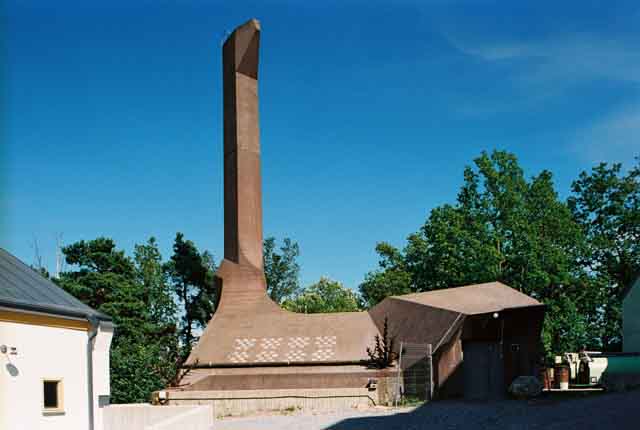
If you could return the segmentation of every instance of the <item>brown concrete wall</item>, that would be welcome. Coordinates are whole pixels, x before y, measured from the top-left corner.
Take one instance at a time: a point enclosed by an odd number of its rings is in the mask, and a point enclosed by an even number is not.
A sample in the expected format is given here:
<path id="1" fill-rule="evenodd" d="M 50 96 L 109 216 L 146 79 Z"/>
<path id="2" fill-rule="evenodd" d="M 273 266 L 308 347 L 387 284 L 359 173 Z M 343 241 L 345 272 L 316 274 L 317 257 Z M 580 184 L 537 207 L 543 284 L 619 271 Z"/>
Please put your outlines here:
<path id="1" fill-rule="evenodd" d="M 252 19 L 235 30 L 223 45 L 223 88 L 224 110 L 224 207 L 225 229 L 224 239 L 225 259 L 262 270 L 262 205 L 260 163 L 259 117 L 258 100 L 258 74 L 260 27 L 257 21 Z"/>
<path id="2" fill-rule="evenodd" d="M 201 379 L 191 385 L 188 389 L 197 391 L 204 390 L 243 390 L 264 389 L 268 390 L 279 389 L 308 389 L 331 388 L 365 388 L 371 378 L 378 379 L 384 376 L 384 374 L 375 372 L 335 373 L 285 373 L 286 369 L 280 374 L 211 375 Z"/>
<path id="3" fill-rule="evenodd" d="M 463 367 L 462 334 L 462 330 L 458 329 L 452 336 L 452 339 L 447 343 L 441 346 L 434 356 L 434 370 L 435 396 L 439 398 L 446 398 L 459 397 L 463 395 L 464 391 L 463 377 L 462 373 Z"/>
<path id="4" fill-rule="evenodd" d="M 516 377 L 526 375 L 537 376 L 539 366 L 543 351 L 540 337 L 544 318 L 545 308 L 534 308 L 516 309 L 503 312 L 504 319 L 503 350 L 505 373 L 505 384 L 507 388 Z"/>
<path id="5" fill-rule="evenodd" d="M 448 310 L 436 308 L 425 305 L 389 297 L 373 308 L 369 312 L 379 331 L 382 332 L 385 316 L 388 320 L 390 335 L 395 337 L 398 347 L 401 342 L 420 343 L 436 345 L 454 323 L 459 314 Z"/>
<path id="6" fill-rule="evenodd" d="M 537 375 L 537 366 L 541 352 L 540 334 L 544 317 L 544 308 L 540 307 L 508 309 L 499 313 L 499 318 L 494 318 L 492 314 L 487 314 L 467 316 L 463 326 L 460 330 L 456 331 L 451 341 L 441 347 L 434 357 L 434 364 L 436 387 L 436 393 L 439 398 L 445 398 L 458 397 L 464 394 L 463 366 L 473 364 L 464 362 L 463 341 L 474 341 L 502 343 L 505 390 L 517 376 L 526 375 Z"/>
<path id="7" fill-rule="evenodd" d="M 501 311 L 498 318 L 494 318 L 492 314 L 475 315 L 467 317 L 462 334 L 462 341 L 476 341 L 502 343 L 502 351 L 504 371 L 505 390 L 517 376 L 529 375 L 537 376 L 537 370 L 542 351 L 540 335 L 544 318 L 544 307 L 531 307 L 529 308 L 518 308 Z"/>

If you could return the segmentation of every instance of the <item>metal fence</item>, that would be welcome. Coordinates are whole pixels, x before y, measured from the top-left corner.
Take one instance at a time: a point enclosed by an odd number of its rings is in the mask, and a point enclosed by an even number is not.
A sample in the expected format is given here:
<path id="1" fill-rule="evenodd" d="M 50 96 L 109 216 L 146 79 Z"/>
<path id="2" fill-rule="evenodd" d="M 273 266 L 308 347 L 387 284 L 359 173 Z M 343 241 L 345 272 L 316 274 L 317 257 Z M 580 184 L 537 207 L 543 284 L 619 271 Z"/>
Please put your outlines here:
<path id="1" fill-rule="evenodd" d="M 433 371 L 432 348 L 432 344 L 401 342 L 398 366 L 397 383 L 396 403 L 405 401 L 409 398 L 420 400 L 431 400 L 433 396 Z"/>

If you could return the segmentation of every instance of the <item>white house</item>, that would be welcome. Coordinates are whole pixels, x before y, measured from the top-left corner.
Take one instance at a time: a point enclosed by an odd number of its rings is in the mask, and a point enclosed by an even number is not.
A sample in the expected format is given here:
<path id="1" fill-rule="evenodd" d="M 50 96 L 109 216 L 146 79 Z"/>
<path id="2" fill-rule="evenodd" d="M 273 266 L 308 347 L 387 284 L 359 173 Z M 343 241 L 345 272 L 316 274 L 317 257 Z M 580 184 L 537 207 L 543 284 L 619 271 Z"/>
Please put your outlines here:
<path id="1" fill-rule="evenodd" d="M 4 250 L 0 247 L 0 430 L 102 430 L 102 407 L 109 403 L 109 350 L 113 332 L 113 325 L 109 317 L 90 308 L 72 296 Z"/>
<path id="2" fill-rule="evenodd" d="M 635 279 L 623 292 L 623 352 L 640 352 L 640 273 L 633 278 Z"/>

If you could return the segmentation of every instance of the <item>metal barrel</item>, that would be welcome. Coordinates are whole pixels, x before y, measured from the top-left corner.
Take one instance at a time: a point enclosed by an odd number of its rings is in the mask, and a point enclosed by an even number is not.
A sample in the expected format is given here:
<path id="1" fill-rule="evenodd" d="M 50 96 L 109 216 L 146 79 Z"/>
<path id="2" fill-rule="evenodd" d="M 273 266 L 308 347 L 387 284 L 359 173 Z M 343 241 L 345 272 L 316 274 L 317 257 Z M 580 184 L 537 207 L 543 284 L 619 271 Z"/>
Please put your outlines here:
<path id="1" fill-rule="evenodd" d="M 556 383 L 556 388 L 563 390 L 568 390 L 569 388 L 570 373 L 570 369 L 568 365 L 564 364 L 557 364 L 554 371 Z"/>
<path id="2" fill-rule="evenodd" d="M 539 378 L 543 385 L 544 390 L 545 389 L 550 389 L 551 387 L 551 379 L 547 368 L 543 367 L 541 367 L 539 373 Z"/>

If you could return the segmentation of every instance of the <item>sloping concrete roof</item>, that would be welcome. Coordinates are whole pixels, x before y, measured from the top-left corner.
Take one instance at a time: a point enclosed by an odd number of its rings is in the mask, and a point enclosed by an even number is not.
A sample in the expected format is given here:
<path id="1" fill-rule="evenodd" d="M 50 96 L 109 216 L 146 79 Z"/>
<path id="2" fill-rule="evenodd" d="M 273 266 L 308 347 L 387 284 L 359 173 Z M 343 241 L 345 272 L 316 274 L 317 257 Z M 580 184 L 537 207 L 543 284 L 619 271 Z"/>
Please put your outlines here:
<path id="1" fill-rule="evenodd" d="M 399 296 L 394 296 L 395 299 L 408 301 L 469 315 L 499 312 L 506 309 L 536 306 L 543 306 L 543 304 L 529 296 L 499 282 L 479 284 L 420 293 L 416 293 Z"/>
<path id="2" fill-rule="evenodd" d="M 104 321 L 111 321 L 110 317 L 89 307 L 28 266 L 4 249 L 0 248 L 0 306 L 12 309 L 40 312 L 56 315 L 80 318 L 87 318 L 92 317 Z"/>
<path id="3" fill-rule="evenodd" d="M 187 361 L 187 366 L 264 365 L 307 363 L 334 363 L 357 362 L 367 359 L 366 348 L 371 345 L 374 337 L 378 332 L 376 325 L 367 312 L 357 312 L 314 314 L 303 314 L 286 311 L 268 297 L 264 276 L 260 270 L 236 264 L 224 259 L 216 273 L 223 280 L 220 303 Z"/>

